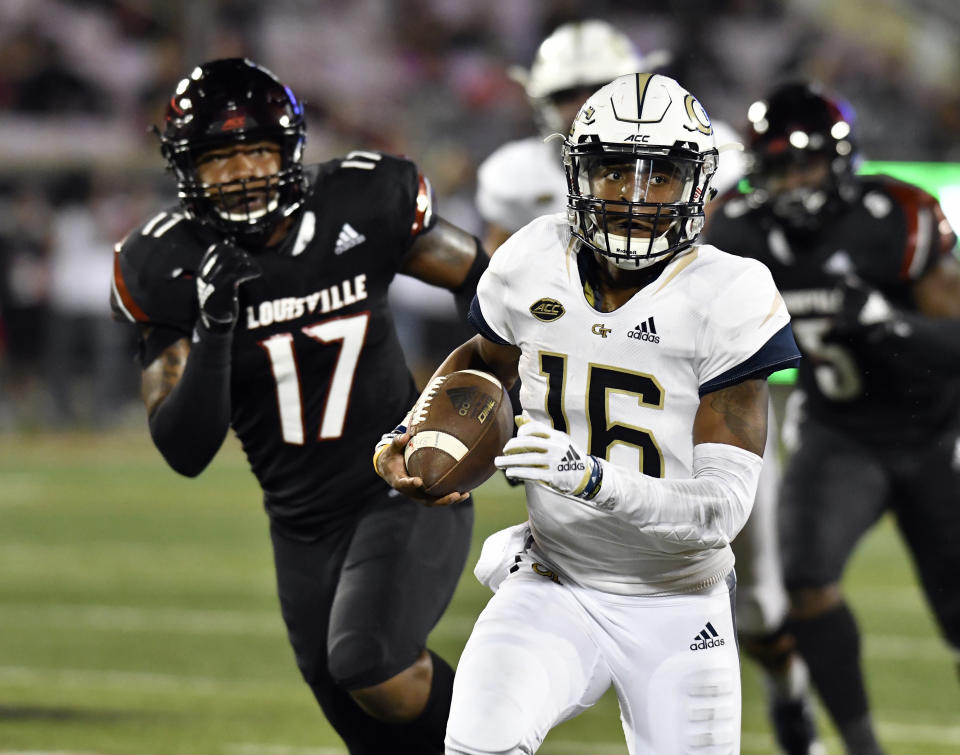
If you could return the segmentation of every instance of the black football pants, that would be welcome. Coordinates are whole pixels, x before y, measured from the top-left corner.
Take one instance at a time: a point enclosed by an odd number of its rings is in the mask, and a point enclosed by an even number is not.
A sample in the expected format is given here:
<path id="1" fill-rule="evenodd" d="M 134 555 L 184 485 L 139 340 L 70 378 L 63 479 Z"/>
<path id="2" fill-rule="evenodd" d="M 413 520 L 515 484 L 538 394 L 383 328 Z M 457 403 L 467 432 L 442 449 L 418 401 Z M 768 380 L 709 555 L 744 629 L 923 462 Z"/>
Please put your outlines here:
<path id="1" fill-rule="evenodd" d="M 309 542 L 293 540 L 271 529 L 281 609 L 297 664 L 325 714 L 354 755 L 381 755 L 388 752 L 418 752 L 417 736 L 410 727 L 379 722 L 363 712 L 346 691 L 382 683 L 414 663 L 426 645 L 426 638 L 448 605 L 463 570 L 469 549 L 473 518 L 472 501 L 448 507 L 426 507 L 395 494 L 388 493 L 357 503 L 358 517 Z M 443 752 L 441 731 L 435 751 Z"/>

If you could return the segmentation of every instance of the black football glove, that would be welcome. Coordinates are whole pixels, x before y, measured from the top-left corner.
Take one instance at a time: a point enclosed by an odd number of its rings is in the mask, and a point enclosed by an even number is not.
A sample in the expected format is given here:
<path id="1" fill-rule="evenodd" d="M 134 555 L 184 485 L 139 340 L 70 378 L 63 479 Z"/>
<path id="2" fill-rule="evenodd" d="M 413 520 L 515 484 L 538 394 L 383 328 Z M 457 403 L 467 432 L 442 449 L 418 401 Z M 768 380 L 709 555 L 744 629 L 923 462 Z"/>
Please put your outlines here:
<path id="1" fill-rule="evenodd" d="M 900 319 L 899 313 L 879 290 L 873 288 L 856 276 L 851 275 L 845 277 L 835 288 L 840 305 L 830 334 L 838 338 L 851 338 L 877 342 L 890 335 L 904 335 L 899 332 L 900 327 L 910 329 L 907 324 Z"/>
<path id="2" fill-rule="evenodd" d="M 202 258 L 196 278 L 197 292 L 201 318 L 205 327 L 212 332 L 224 333 L 232 330 L 239 315 L 238 287 L 245 282 L 258 277 L 262 274 L 261 268 L 249 253 L 228 242 L 220 242 L 210 246 Z"/>

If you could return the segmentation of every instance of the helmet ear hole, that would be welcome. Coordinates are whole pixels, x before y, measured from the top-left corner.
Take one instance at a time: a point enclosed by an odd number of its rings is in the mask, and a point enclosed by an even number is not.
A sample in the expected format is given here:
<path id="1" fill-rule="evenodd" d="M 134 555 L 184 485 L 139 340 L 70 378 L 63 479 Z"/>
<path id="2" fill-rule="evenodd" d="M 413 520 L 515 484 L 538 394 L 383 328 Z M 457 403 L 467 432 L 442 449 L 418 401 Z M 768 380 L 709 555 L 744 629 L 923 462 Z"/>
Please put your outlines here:
<path id="1" fill-rule="evenodd" d="M 247 244 L 258 245 L 265 241 L 280 220 L 296 211 L 302 202 L 305 188 L 302 159 L 306 128 L 302 103 L 268 70 L 243 57 L 210 61 L 200 65 L 178 83 L 168 105 L 162 128 L 155 128 L 161 140 L 161 152 L 177 180 L 180 203 L 187 215 L 226 234 L 243 239 Z M 230 187 L 244 182 L 205 185 L 197 175 L 195 156 L 214 148 L 256 143 L 262 141 L 275 142 L 281 151 L 281 167 L 276 173 L 258 179 L 262 206 L 255 210 L 235 211 L 226 209 L 213 198 L 232 194 Z M 248 184 L 242 191 L 255 191 Z M 241 204 L 250 207 L 246 197 Z"/>

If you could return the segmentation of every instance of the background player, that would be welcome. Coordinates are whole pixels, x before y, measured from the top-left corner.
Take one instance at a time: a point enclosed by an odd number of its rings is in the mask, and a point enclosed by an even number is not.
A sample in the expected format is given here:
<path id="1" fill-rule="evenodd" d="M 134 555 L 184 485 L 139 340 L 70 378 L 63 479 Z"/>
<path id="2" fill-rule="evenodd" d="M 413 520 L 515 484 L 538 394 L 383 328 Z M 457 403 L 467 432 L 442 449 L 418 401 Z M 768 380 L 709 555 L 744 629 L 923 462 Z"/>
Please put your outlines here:
<path id="1" fill-rule="evenodd" d="M 484 246 L 491 254 L 513 233 L 540 215 L 567 211 L 566 183 L 557 142 L 543 140 L 553 134 L 566 135 L 574 118 L 584 101 L 601 86 L 621 75 L 642 71 L 653 71 L 668 61 L 670 55 L 659 50 L 643 57 L 628 37 L 605 20 L 591 19 L 562 24 L 541 42 L 529 70 L 518 66 L 510 69 L 511 76 L 523 85 L 533 111 L 539 134 L 504 144 L 488 156 L 478 169 L 476 205 L 486 227 Z"/>
<path id="2" fill-rule="evenodd" d="M 798 441 L 784 479 L 780 514 L 785 576 L 791 602 L 790 627 L 820 695 L 850 753 L 881 753 L 872 724 L 860 664 L 860 634 L 839 582 L 856 543 L 888 510 L 892 512 L 914 559 L 924 589 L 949 644 L 960 652 L 960 593 L 954 576 L 960 571 L 960 509 L 956 506 L 960 489 L 960 278 L 955 253 L 956 238 L 935 199 L 918 188 L 885 176 L 854 176 L 856 152 L 850 109 L 810 83 L 784 84 L 750 107 L 751 193 L 731 196 L 711 220 L 708 240 L 727 249 L 761 260 L 771 269 L 793 318 L 795 334 L 804 356 L 788 414 L 799 420 Z"/>
<path id="3" fill-rule="evenodd" d="M 513 233 L 542 214 L 567 212 L 567 187 L 557 141 L 544 141 L 550 134 L 566 134 L 582 102 L 599 87 L 621 74 L 653 70 L 669 63 L 670 55 L 663 50 L 641 55 L 629 38 L 605 20 L 584 20 L 561 25 L 540 44 L 529 71 L 518 69 L 511 73 L 523 83 L 541 135 L 509 142 L 492 153 L 480 166 L 477 177 L 477 207 L 486 224 L 485 247 L 492 254 Z M 764 454 L 764 465 L 751 518 L 732 546 L 737 559 L 737 623 L 744 649 L 763 669 L 772 723 L 777 742 L 787 755 L 806 755 L 820 751 L 810 701 L 807 672 L 801 659 L 792 650 L 792 640 L 783 630 L 787 607 L 777 542 L 776 512 L 779 481 L 778 432 L 771 410 L 769 447 Z M 722 151 L 717 171 L 711 179 L 711 187 L 721 193 L 733 187 L 742 176 L 744 159 L 737 149 Z M 716 144 L 725 146 L 739 142 L 739 137 L 727 124 L 713 123 Z M 518 385 L 511 392 L 516 409 Z"/>
<path id="4" fill-rule="evenodd" d="M 525 480 L 530 523 L 507 531 L 519 547 L 504 547 L 501 568 L 488 571 L 496 593 L 480 617 L 460 660 L 447 734 L 447 753 L 534 753 L 551 727 L 591 706 L 611 684 L 618 694 L 629 752 L 680 752 L 692 738 L 713 745 L 716 752 L 740 752 L 740 680 L 733 621 L 733 556 L 729 545 L 752 508 L 766 435 L 768 374 L 798 359 L 783 304 L 766 269 L 696 243 L 717 155 L 709 119 L 695 98 L 666 76 L 630 73 L 603 87 L 585 102 L 564 145 L 572 214 L 543 216 L 509 239 L 494 256 L 470 312 L 480 334 L 451 353 L 436 374 L 470 367 L 492 371 L 508 384 L 520 376 L 524 414 L 519 431 L 496 462 L 511 477 Z M 400 490 L 418 490 L 423 481 L 407 477 L 401 449 L 409 435 L 401 432 L 375 456 L 380 473 Z M 543 302 L 551 302 L 551 315 L 538 317 Z"/>
<path id="5" fill-rule="evenodd" d="M 114 260 L 113 305 L 119 315 L 139 326 L 143 394 L 153 440 L 171 467 L 190 477 L 200 473 L 215 456 L 232 424 L 263 491 L 271 528 L 281 608 L 300 671 L 351 753 L 441 752 L 454 672 L 426 647 L 426 638 L 449 601 L 462 570 L 470 543 L 472 509 L 469 501 L 434 510 L 398 496 L 374 474 L 364 450 L 376 442 L 384 416 L 400 418 L 418 394 L 403 358 L 386 302 L 387 286 L 398 271 L 456 292 L 465 309 L 487 262 L 478 240 L 435 216 L 429 181 L 409 161 L 365 150 L 307 168 L 300 163 L 306 130 L 300 101 L 268 71 L 245 59 L 223 59 L 201 65 L 175 87 L 161 134 L 162 151 L 177 180 L 181 205 L 147 221 L 123 241 Z"/>

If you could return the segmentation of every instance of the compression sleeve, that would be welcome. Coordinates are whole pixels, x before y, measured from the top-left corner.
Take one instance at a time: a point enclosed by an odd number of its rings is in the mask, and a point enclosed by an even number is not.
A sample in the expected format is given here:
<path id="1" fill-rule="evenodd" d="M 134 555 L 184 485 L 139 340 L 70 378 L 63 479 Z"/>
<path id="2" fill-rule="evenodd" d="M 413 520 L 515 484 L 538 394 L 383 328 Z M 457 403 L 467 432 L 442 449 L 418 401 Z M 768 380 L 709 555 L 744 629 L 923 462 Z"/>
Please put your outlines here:
<path id="1" fill-rule="evenodd" d="M 665 479 L 653 477 L 600 460 L 603 469 L 600 490 L 588 504 L 611 514 L 662 540 L 665 552 L 707 548 L 721 548 L 730 543 L 744 526 L 750 514 L 757 488 L 762 461 L 761 456 L 728 444 L 702 443 L 693 447 L 693 479 Z"/>
<path id="2" fill-rule="evenodd" d="M 210 333 L 199 322 L 196 329 L 197 339 L 192 344 L 184 371 L 176 385 L 149 416 L 149 425 L 153 442 L 171 467 L 180 474 L 194 478 L 209 464 L 221 446 L 229 428 L 230 416 L 230 373 L 232 333 Z"/>
<path id="3" fill-rule="evenodd" d="M 462 322 L 467 323 L 472 301 L 475 295 L 479 281 L 483 273 L 487 269 L 489 262 L 489 257 L 478 238 L 474 237 L 476 252 L 473 262 L 463 282 L 456 288 L 452 290 L 457 310 Z"/>

